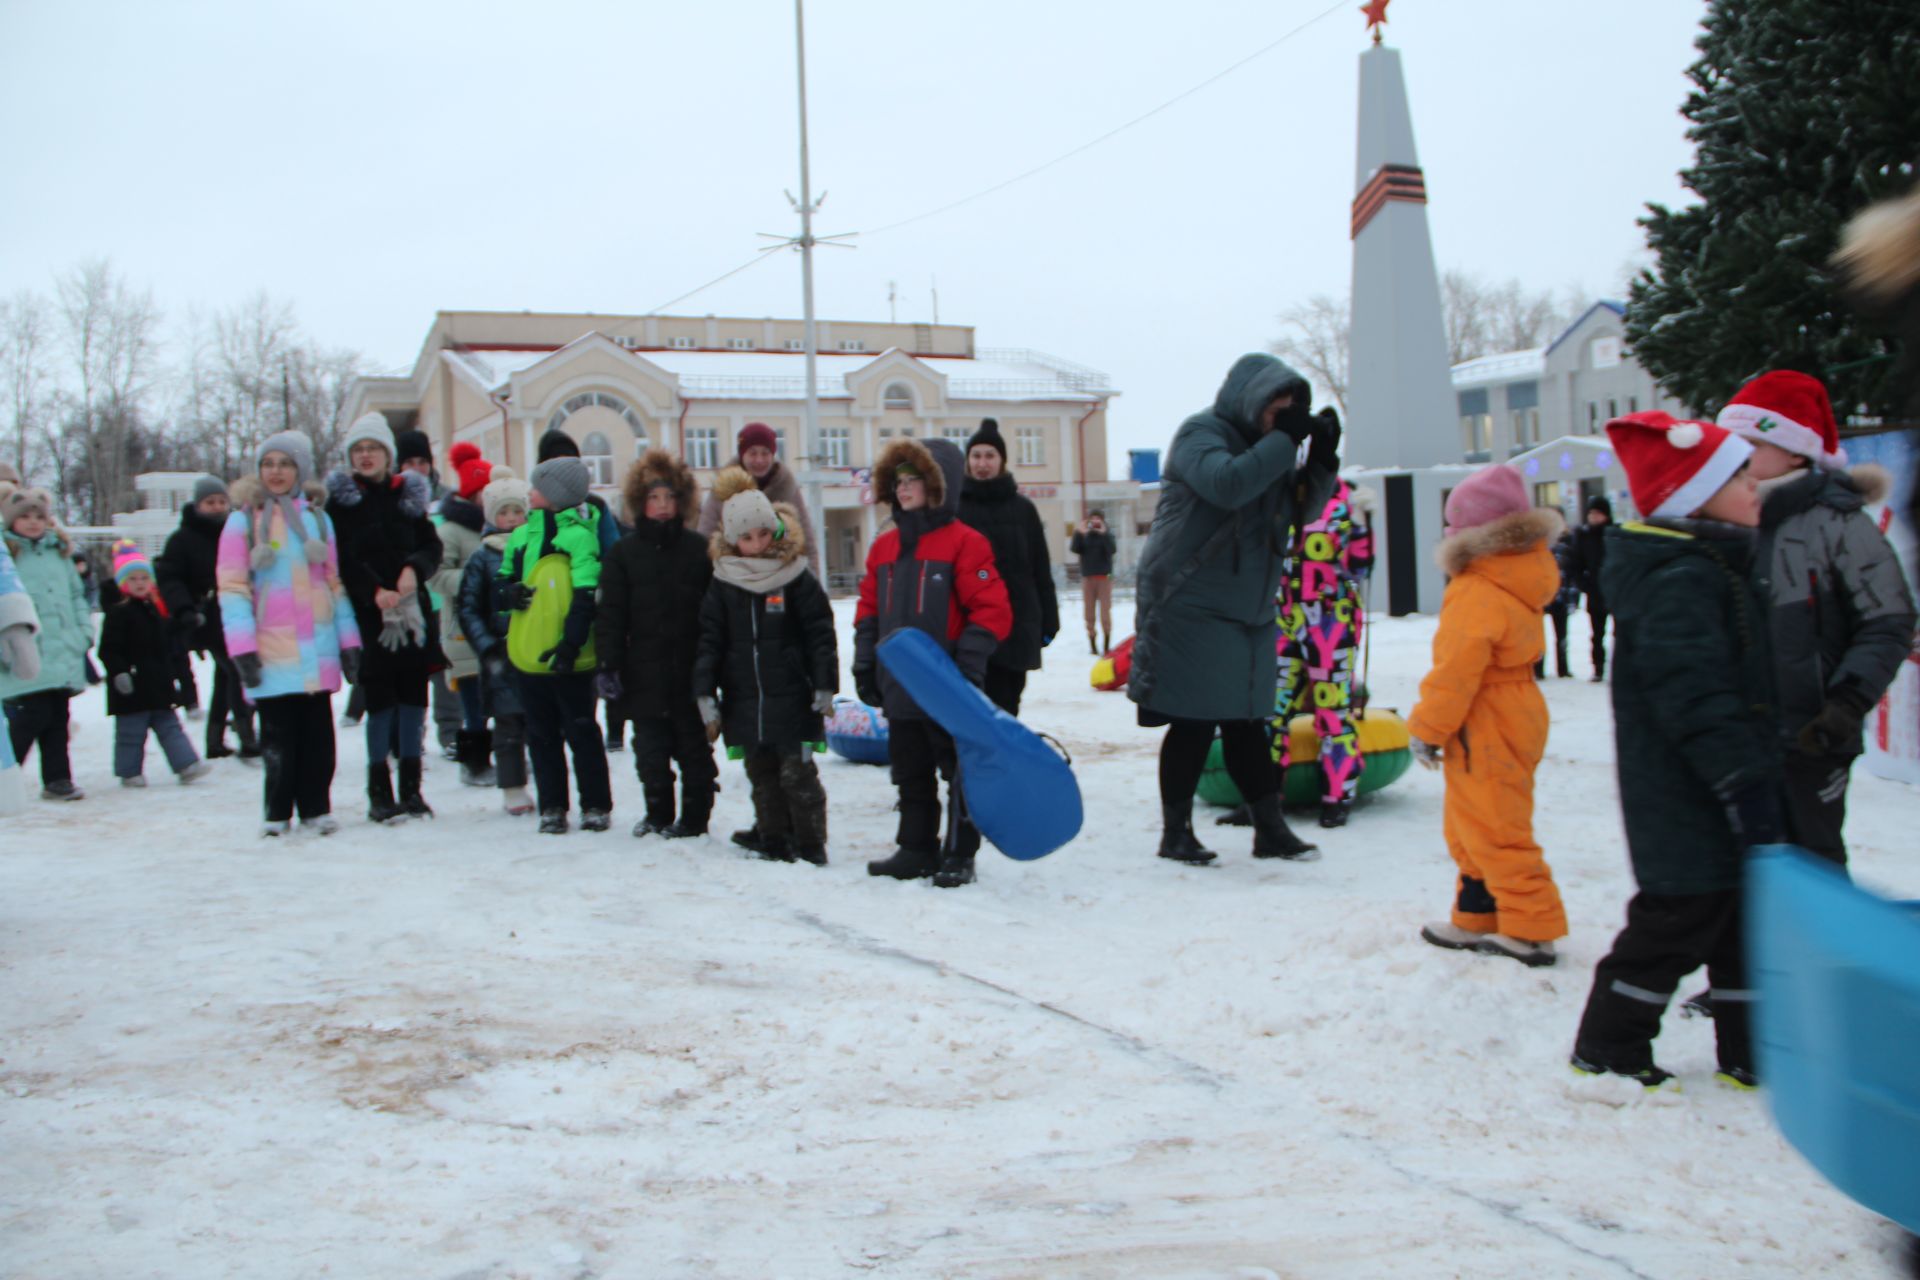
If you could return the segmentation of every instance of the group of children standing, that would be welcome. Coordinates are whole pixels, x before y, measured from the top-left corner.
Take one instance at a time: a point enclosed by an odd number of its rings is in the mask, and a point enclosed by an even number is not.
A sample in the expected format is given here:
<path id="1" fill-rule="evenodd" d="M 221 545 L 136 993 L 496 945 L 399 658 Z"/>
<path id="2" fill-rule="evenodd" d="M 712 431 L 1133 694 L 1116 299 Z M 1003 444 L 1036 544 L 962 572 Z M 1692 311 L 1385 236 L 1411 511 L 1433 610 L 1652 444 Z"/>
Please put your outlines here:
<path id="1" fill-rule="evenodd" d="M 1891 548 L 1861 507 L 1885 493 L 1878 468 L 1848 468 L 1824 386 L 1806 374 L 1776 371 L 1743 387 L 1714 422 L 1679 421 L 1662 412 L 1635 413 L 1606 424 L 1642 519 L 1616 527 L 1595 520 L 1591 536 L 1606 538 L 1597 589 L 1616 625 L 1612 687 L 1617 765 L 1631 867 L 1637 884 L 1624 928 L 1597 968 L 1571 1059 L 1581 1073 L 1622 1075 L 1654 1088 L 1673 1078 L 1652 1059 L 1661 1019 L 1686 974 L 1704 965 L 1711 987 L 1687 1003 L 1714 1018 L 1721 1079 L 1742 1088 L 1755 1085 L 1742 926 L 1743 861 L 1751 848 L 1791 840 L 1845 868 L 1841 831 L 1850 763 L 1861 751 L 1862 724 L 1912 649 L 1916 617 L 1913 598 Z M 1530 670 L 1543 656 L 1541 614 L 1560 591 L 1561 571 L 1549 549 L 1562 528 L 1558 513 L 1531 510 L 1522 476 L 1507 466 L 1479 471 L 1450 495 L 1440 562 L 1451 575 L 1434 641 L 1435 660 L 1409 723 L 1418 760 L 1446 772 L 1445 837 L 1458 869 L 1452 917 L 1421 930 L 1432 944 L 1551 965 L 1568 924 L 1557 887 L 1531 828 L 1533 777 L 1547 741 L 1547 711 Z"/>

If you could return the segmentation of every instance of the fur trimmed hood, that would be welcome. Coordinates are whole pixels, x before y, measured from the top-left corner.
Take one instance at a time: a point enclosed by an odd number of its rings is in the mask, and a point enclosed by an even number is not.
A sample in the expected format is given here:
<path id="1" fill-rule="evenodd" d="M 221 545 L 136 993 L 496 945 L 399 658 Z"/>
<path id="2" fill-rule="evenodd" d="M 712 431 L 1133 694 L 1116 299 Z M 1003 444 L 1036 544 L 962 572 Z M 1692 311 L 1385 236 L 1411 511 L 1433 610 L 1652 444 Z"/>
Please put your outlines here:
<path id="1" fill-rule="evenodd" d="M 1489 556 L 1523 551 L 1537 542 L 1552 543 L 1565 529 L 1565 520 L 1557 509 L 1536 508 L 1497 519 L 1442 539 L 1436 550 L 1435 558 L 1441 569 L 1450 576 L 1458 576 L 1472 562 Z"/>
<path id="2" fill-rule="evenodd" d="M 774 544 L 775 558 L 783 565 L 792 563 L 805 555 L 807 539 L 804 523 L 794 505 L 784 502 L 773 503 L 773 508 L 784 529 L 783 535 Z M 717 562 L 723 557 L 737 555 L 734 545 L 727 540 L 722 530 L 716 530 L 709 536 L 708 549 L 709 558 Z M 716 480 L 716 490 L 720 483 Z"/>
<path id="3" fill-rule="evenodd" d="M 243 476 L 228 487 L 232 509 L 239 511 L 250 511 L 261 504 L 265 496 L 265 488 L 256 476 Z M 318 481 L 310 480 L 303 483 L 298 496 L 305 498 L 311 508 L 317 511 L 324 509 L 328 496 L 327 487 Z"/>
<path id="4" fill-rule="evenodd" d="M 398 487 L 401 493 L 399 509 L 404 516 L 415 518 L 427 516 L 432 503 L 432 486 L 427 477 L 419 472 L 404 471 L 388 475 L 387 483 Z M 329 474 L 325 485 L 329 502 L 336 507 L 348 508 L 358 505 L 364 496 L 356 474 L 349 470 L 337 470 Z"/>
<path id="5" fill-rule="evenodd" d="M 1885 500 L 1891 492 L 1893 480 L 1891 473 L 1884 467 L 1875 463 L 1857 463 L 1848 467 L 1841 473 L 1860 494 L 1864 503 L 1871 505 Z"/>
<path id="6" fill-rule="evenodd" d="M 904 464 L 909 465 L 925 480 L 927 491 L 927 509 L 936 510 L 944 506 L 946 497 L 946 479 L 943 471 L 925 445 L 913 438 L 898 438 L 889 442 L 872 470 L 872 488 L 875 501 L 894 506 L 897 470 Z"/>
<path id="7" fill-rule="evenodd" d="M 663 481 L 670 485 L 677 502 L 682 522 L 690 527 L 698 521 L 699 509 L 696 480 L 690 467 L 663 449 L 654 448 L 648 450 L 628 468 L 622 484 L 622 494 L 630 520 L 636 524 L 645 518 L 646 495 L 650 488 Z"/>

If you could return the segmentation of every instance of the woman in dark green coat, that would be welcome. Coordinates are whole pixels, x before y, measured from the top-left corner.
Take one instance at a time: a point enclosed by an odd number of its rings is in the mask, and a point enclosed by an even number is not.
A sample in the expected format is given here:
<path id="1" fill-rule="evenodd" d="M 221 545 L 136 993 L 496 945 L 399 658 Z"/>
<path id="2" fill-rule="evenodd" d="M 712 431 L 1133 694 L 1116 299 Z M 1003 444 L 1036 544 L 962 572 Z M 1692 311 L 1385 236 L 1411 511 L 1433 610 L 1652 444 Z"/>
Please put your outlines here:
<path id="1" fill-rule="evenodd" d="M 1299 513 L 1321 511 L 1332 489 L 1338 464 L 1339 422 L 1330 410 L 1310 415 L 1310 387 L 1301 375 L 1271 355 L 1253 353 L 1235 361 L 1210 408 L 1190 416 L 1175 434 L 1163 470 L 1161 499 L 1139 568 L 1135 643 L 1129 689 L 1143 727 L 1168 726 L 1159 761 L 1164 834 L 1158 855 L 1195 864 L 1213 860 L 1191 832 L 1192 800 L 1217 725 L 1230 774 L 1253 810 L 1255 830 L 1254 856 L 1299 858 L 1315 849 L 1292 834 L 1281 815 L 1280 778 L 1269 757 L 1262 724 L 1273 712 L 1276 671 L 1276 592 Z M 1305 466 L 1299 464 L 1301 446 L 1311 441 Z"/>

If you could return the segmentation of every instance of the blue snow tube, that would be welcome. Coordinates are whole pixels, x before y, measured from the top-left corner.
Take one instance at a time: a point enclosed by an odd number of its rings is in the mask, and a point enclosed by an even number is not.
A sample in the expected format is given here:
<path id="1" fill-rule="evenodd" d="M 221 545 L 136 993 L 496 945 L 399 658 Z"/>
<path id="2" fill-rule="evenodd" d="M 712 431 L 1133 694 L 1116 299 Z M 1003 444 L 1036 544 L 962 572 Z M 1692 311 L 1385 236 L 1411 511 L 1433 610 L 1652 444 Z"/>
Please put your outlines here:
<path id="1" fill-rule="evenodd" d="M 997 707 L 966 679 L 935 639 L 915 629 L 901 629 L 879 643 L 877 656 L 920 708 L 955 739 L 959 777 L 969 816 L 982 835 L 1004 854 L 1017 860 L 1038 859 L 1071 840 L 1080 831 L 1083 815 L 1080 792 L 1070 766 L 1053 746 Z"/>
<path id="2" fill-rule="evenodd" d="M 1891 902 L 1855 887 L 1837 868 L 1792 846 L 1774 846 L 1756 852 L 1748 861 L 1747 946 L 1756 1001 L 1755 1039 L 1761 1080 L 1782 1133 L 1831 1183 L 1866 1207 L 1920 1233 L 1920 904 Z"/>
<path id="3" fill-rule="evenodd" d="M 826 724 L 827 745 L 832 752 L 855 763 L 884 765 L 890 762 L 888 722 L 883 712 L 846 695 L 836 695 L 833 702 L 833 711 Z"/>

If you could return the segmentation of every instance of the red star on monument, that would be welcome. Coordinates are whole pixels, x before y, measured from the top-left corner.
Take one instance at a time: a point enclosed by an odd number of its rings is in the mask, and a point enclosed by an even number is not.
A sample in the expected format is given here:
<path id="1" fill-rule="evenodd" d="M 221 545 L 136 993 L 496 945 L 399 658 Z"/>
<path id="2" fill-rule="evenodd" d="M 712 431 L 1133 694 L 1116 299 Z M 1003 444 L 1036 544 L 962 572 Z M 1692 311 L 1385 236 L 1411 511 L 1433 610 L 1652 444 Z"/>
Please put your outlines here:
<path id="1" fill-rule="evenodd" d="M 1368 29 L 1372 33 L 1376 44 L 1380 39 L 1379 28 L 1387 22 L 1386 10 L 1391 0 L 1370 0 L 1362 6 L 1360 11 L 1366 16 Z"/>

